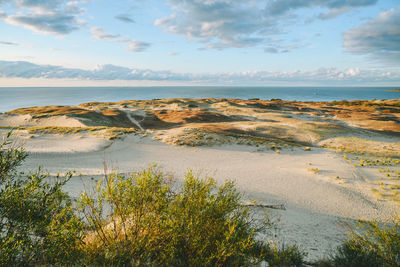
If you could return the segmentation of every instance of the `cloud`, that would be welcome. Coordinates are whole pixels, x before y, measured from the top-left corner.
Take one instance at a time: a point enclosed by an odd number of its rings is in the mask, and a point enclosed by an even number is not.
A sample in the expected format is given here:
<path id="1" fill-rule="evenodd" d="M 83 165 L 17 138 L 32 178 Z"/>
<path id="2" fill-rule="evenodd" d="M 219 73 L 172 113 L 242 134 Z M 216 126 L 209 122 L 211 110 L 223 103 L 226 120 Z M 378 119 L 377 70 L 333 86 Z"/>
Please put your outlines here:
<path id="1" fill-rule="evenodd" d="M 129 50 L 133 52 L 140 52 L 144 51 L 150 47 L 151 43 L 135 40 L 129 38 L 125 38 L 122 36 L 118 34 L 112 34 L 107 32 L 103 29 L 98 27 L 92 27 L 90 30 L 94 39 L 103 40 L 116 43 L 123 43 L 127 44 Z"/>
<path id="2" fill-rule="evenodd" d="M 103 29 L 99 27 L 92 27 L 90 30 L 91 34 L 92 32 L 92 37 L 99 40 L 103 40 L 112 41 L 118 38 L 120 38 L 120 35 L 116 34 L 112 34 L 108 33 Z"/>
<path id="3" fill-rule="evenodd" d="M 51 11 L 55 9 L 65 1 L 63 0 L 12 0 L 9 2 L 15 2 L 18 7 L 21 8 L 29 8 L 38 9 L 42 10 Z"/>
<path id="4" fill-rule="evenodd" d="M 140 69 L 130 68 L 112 65 L 104 65 L 92 70 L 87 70 L 48 65 L 39 65 L 24 61 L 0 61 L 0 78 L 24 78 L 65 79 L 94 80 L 128 80 L 138 81 L 142 80 L 151 81 L 176 81 L 195 82 L 231 84 L 232 83 L 259 83 L 264 84 L 270 82 L 287 82 L 291 83 L 306 82 L 314 83 L 318 82 L 325 83 L 347 83 L 351 84 L 377 82 L 400 82 L 400 72 L 390 72 L 378 70 L 362 70 L 358 68 L 352 68 L 343 70 L 339 70 L 334 68 L 322 68 L 312 71 L 301 71 L 297 70 L 289 72 L 275 71 L 256 71 L 242 72 L 220 73 L 205 73 L 201 74 L 185 73 L 180 73 L 168 71 L 157 71 L 145 69 Z"/>
<path id="5" fill-rule="evenodd" d="M 283 28 L 294 21 L 290 13 L 303 8 L 323 8 L 328 10 L 324 13 L 320 14 L 320 19 L 326 19 L 335 17 L 353 8 L 367 6 L 375 4 L 378 0 L 304 0 L 300 1 L 296 0 L 242 0 L 238 1 L 232 0 L 169 0 L 173 13 L 160 19 L 155 20 L 154 24 L 163 28 L 170 33 L 187 36 L 185 37 L 192 39 L 204 44 L 204 48 L 214 49 L 237 48 L 257 46 L 265 46 L 267 51 L 288 51 L 275 46 L 275 44 L 270 42 L 268 37 L 275 34 L 280 34 L 284 32 Z M 293 44 L 286 44 L 286 46 L 293 46 Z"/>
<path id="6" fill-rule="evenodd" d="M 151 44 L 150 43 L 134 40 L 130 40 L 128 43 L 129 50 L 133 52 L 141 52 L 145 50 L 151 46 Z"/>
<path id="7" fill-rule="evenodd" d="M 8 16 L 5 21 L 10 24 L 16 25 L 20 25 L 28 29 L 38 32 L 49 34 L 67 34 L 80 28 L 77 22 L 75 17 L 70 15 L 61 15 L 56 13 L 52 14 L 31 14 L 26 14 L 14 15 Z"/>
<path id="8" fill-rule="evenodd" d="M 270 15 L 281 15 L 297 9 L 306 8 L 320 7 L 324 8 L 328 8 L 329 12 L 325 13 L 325 18 L 331 18 L 336 16 L 352 8 L 356 8 L 360 7 L 369 6 L 374 4 L 379 0 L 300 0 L 302 1 L 294 0 L 281 0 L 277 1 L 269 1 L 266 7 L 266 12 Z"/>
<path id="9" fill-rule="evenodd" d="M 177 52 L 168 52 L 168 56 L 175 56 L 180 54 Z"/>
<path id="10" fill-rule="evenodd" d="M 344 41 L 343 44 L 347 51 L 354 54 L 360 54 L 369 55 L 377 59 L 380 59 L 384 61 L 390 61 L 399 64 L 400 62 L 400 5 L 398 8 L 394 8 L 384 12 L 380 13 L 378 17 L 370 20 L 362 24 L 343 33 L 343 37 Z"/>
<path id="11" fill-rule="evenodd" d="M 205 44 L 207 48 L 221 49 L 229 47 L 245 47 L 257 45 L 263 43 L 262 31 L 269 31 L 271 23 L 264 17 L 259 5 L 259 1 L 240 1 L 218 0 L 200 1 L 202 0 L 174 0 L 169 2 L 171 2 L 173 9 L 176 13 L 166 17 L 156 20 L 155 25 L 165 28 L 169 33 L 180 34 L 195 39 Z"/>
<path id="12" fill-rule="evenodd" d="M 80 1 L 52 0 L 10 0 L 17 8 L 18 11 L 14 14 L 8 15 L 0 12 L 0 18 L 9 24 L 22 26 L 33 31 L 46 34 L 56 34 L 65 35 L 77 30 L 85 23 L 77 17 L 84 13 L 84 9 L 79 7 Z"/>
<path id="13" fill-rule="evenodd" d="M 116 19 L 121 21 L 125 23 L 135 23 L 135 20 L 130 17 L 129 15 L 125 14 L 120 14 L 114 17 L 116 18 Z"/>
<path id="14" fill-rule="evenodd" d="M 20 44 L 12 42 L 4 41 L 0 41 L 0 45 L 7 45 L 16 46 Z"/>

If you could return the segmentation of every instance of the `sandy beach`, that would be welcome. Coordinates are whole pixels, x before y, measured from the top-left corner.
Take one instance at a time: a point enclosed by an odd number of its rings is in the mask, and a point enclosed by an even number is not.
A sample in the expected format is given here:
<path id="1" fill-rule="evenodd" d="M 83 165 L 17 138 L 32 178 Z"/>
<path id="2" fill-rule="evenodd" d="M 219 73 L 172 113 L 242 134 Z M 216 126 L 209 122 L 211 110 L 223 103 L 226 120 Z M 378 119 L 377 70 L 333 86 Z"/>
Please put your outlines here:
<path id="1" fill-rule="evenodd" d="M 200 101 L 194 107 L 186 109 L 177 103 L 170 103 L 161 109 L 153 109 L 153 115 L 149 115 L 149 110 L 139 103 L 135 103 L 135 108 L 123 103 L 113 104 L 105 114 L 117 114 L 118 118 L 96 124 L 97 120 L 66 114 L 39 116 L 31 110 L 25 114 L 1 114 L 0 124 L 2 135 L 10 130 L 6 126 L 21 127 L 14 132 L 17 143 L 24 146 L 29 155 L 23 167 L 24 171 L 35 170 L 40 166 L 52 175 L 75 170 L 76 174 L 64 188 L 76 198 L 82 190 L 91 186 L 93 181 L 104 174 L 104 161 L 109 171 L 127 173 L 156 164 L 166 172 L 172 174 L 178 181 L 189 168 L 201 177 L 212 176 L 221 184 L 227 179 L 235 181 L 245 200 L 255 200 L 265 204 L 285 204 L 286 210 L 270 210 L 271 215 L 279 219 L 279 237 L 284 244 L 299 244 L 308 254 L 308 259 L 316 259 L 328 255 L 345 237 L 346 229 L 342 227 L 343 222 L 359 219 L 386 221 L 399 209 L 399 202 L 390 195 L 378 195 L 374 188 L 386 189 L 399 183 L 395 176 L 399 169 L 398 163 L 391 164 L 389 177 L 377 166 L 368 166 L 368 160 L 388 160 L 388 156 L 364 157 L 354 152 L 329 148 L 328 145 L 336 148 L 350 140 L 353 145 L 364 137 L 362 149 L 368 151 L 384 147 L 391 156 L 390 162 L 397 159 L 396 154 L 400 139 L 397 133 L 398 121 L 387 121 L 391 132 L 370 130 L 368 119 L 359 120 L 347 118 L 335 124 L 343 127 L 329 125 L 332 130 L 329 135 L 306 131 L 303 122 L 324 125 L 338 119 L 326 114 L 313 115 L 311 111 L 295 112 L 284 107 L 271 109 L 267 107 L 239 106 L 234 110 L 223 101 L 212 103 L 213 109 L 198 108 Z M 122 127 L 123 114 L 128 114 L 125 119 L 134 132 L 112 135 L 102 128 L 89 128 L 85 130 L 65 133 L 61 128 L 51 128 L 51 132 L 46 132 L 47 127 L 99 127 L 103 125 L 110 127 Z M 187 135 L 187 131 L 215 129 L 200 140 L 211 140 L 210 143 L 184 143 L 194 136 Z M 227 128 L 246 129 L 258 129 L 260 134 L 244 136 L 220 135 Z M 80 105 L 93 112 L 95 105 Z M 393 196 L 397 195 L 395 187 L 391 187 Z M 183 116 L 185 109 L 192 112 Z M 28 127 L 43 127 L 38 130 Z M 366 164 L 361 167 L 359 160 Z M 261 135 L 262 130 L 269 134 Z M 286 129 L 283 136 L 282 128 Z M 152 116 L 157 115 L 157 120 Z"/>

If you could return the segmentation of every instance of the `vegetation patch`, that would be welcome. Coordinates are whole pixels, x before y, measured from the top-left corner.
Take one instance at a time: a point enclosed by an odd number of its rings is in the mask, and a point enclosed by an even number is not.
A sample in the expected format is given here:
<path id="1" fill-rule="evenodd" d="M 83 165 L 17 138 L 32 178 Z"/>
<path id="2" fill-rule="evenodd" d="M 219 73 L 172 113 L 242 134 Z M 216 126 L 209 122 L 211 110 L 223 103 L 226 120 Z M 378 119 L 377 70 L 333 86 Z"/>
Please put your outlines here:
<path id="1" fill-rule="evenodd" d="M 0 145 L 0 266 L 254 266 L 264 262 L 271 266 L 303 266 L 305 253 L 296 246 L 280 247 L 260 239 L 260 234 L 268 235 L 273 226 L 269 216 L 259 218 L 250 208 L 243 205 L 242 196 L 236 189 L 234 184 L 228 181 L 219 187 L 211 177 L 205 180 L 195 177 L 190 171 L 186 174 L 182 187 L 174 190 L 169 179 L 161 172 L 152 167 L 127 177 L 117 174 L 106 175 L 93 191 L 83 193 L 77 204 L 61 189 L 72 175 L 58 178 L 55 183 L 48 180 L 48 176 L 38 171 L 29 175 L 18 173 L 16 169 L 26 157 L 26 153 L 21 149 L 15 149 L 7 140 Z"/>
<path id="2" fill-rule="evenodd" d="M 392 157 L 400 157 L 400 142 L 382 142 L 374 141 L 366 139 L 354 137 L 338 137 L 325 140 L 319 144 L 323 147 L 340 151 L 347 153 L 359 153 L 366 154 L 383 156 Z"/>
<path id="3" fill-rule="evenodd" d="M 138 134 L 142 132 L 134 128 L 110 127 L 59 127 L 45 126 L 43 127 L 20 127 L 16 129 L 21 130 L 26 130 L 30 134 L 58 134 L 63 135 L 70 134 L 87 133 L 98 136 L 101 136 L 110 140 L 116 139 L 121 137 L 125 134 Z"/>

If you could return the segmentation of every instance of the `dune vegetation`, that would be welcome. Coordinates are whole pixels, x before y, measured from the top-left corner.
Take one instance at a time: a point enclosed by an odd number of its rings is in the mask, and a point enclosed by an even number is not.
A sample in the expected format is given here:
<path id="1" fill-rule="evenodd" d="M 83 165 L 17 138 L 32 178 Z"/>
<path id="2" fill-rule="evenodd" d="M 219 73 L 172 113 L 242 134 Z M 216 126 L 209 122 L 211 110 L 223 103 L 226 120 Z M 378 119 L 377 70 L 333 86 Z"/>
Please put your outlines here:
<path id="1" fill-rule="evenodd" d="M 206 99 L 170 99 L 136 100 L 116 102 L 94 102 L 81 104 L 77 106 L 50 106 L 23 108 L 10 111 L 0 116 L 0 126 L 26 129 L 33 133 L 37 127 L 63 127 L 61 132 L 76 133 L 80 132 L 73 127 L 87 128 L 94 127 L 132 128 L 142 131 L 147 131 L 157 140 L 170 144 L 195 146 L 204 145 L 208 146 L 234 143 L 241 144 L 264 144 L 268 147 L 275 142 L 307 146 L 341 147 L 349 145 L 348 138 L 353 136 L 359 140 L 351 147 L 354 151 L 369 150 L 373 152 L 378 150 L 382 152 L 381 146 L 385 146 L 395 154 L 398 150 L 389 139 L 394 137 L 398 137 L 400 133 L 400 100 L 343 101 L 323 102 L 303 102 L 275 100 L 264 100 L 218 99 L 208 98 Z M 69 126 L 74 129 L 66 131 Z"/>
<path id="2" fill-rule="evenodd" d="M 105 175 L 92 190 L 83 191 L 79 199 L 73 199 L 62 189 L 71 177 L 71 173 L 51 179 L 39 170 L 28 174 L 18 172 L 18 168 L 26 158 L 26 152 L 6 139 L 0 145 L 0 266 L 32 266 L 43 265 L 68 266 L 257 266 L 263 263 L 273 266 L 398 266 L 400 257 L 400 219 L 384 226 L 375 222 L 360 221 L 358 226 L 348 225 L 350 230 L 349 237 L 335 252 L 316 262 L 305 262 L 306 251 L 297 246 L 285 246 L 270 242 L 274 227 L 278 226 L 267 213 L 262 215 L 250 206 L 244 205 L 242 195 L 230 180 L 218 186 L 212 178 L 202 179 L 187 171 L 181 186 L 175 185 L 173 179 L 153 166 L 128 176 L 115 173 Z"/>

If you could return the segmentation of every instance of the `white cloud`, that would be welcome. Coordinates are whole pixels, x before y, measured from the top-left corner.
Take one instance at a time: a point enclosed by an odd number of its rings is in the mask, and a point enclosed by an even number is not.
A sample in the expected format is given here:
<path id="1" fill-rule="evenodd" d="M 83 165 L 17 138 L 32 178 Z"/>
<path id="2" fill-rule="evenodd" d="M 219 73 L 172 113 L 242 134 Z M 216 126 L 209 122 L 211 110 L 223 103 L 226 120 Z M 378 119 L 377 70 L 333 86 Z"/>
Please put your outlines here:
<path id="1" fill-rule="evenodd" d="M 108 33 L 103 29 L 99 27 L 94 27 L 90 28 L 90 30 L 91 33 L 93 38 L 100 40 L 103 40 L 112 41 L 118 38 L 120 38 L 120 35 L 116 34 L 112 34 Z"/>
<path id="2" fill-rule="evenodd" d="M 140 69 L 130 68 L 112 65 L 104 65 L 91 70 L 75 69 L 49 65 L 39 65 L 24 61 L 0 61 L 0 78 L 31 78 L 56 79 L 106 80 L 149 81 L 173 81 L 198 82 L 226 84 L 235 83 L 261 83 L 276 82 L 297 83 L 302 82 L 317 83 L 340 83 L 351 84 L 377 82 L 400 82 L 400 71 L 391 72 L 378 70 L 362 70 L 358 68 L 352 68 L 343 70 L 339 70 L 334 68 L 321 68 L 314 71 L 301 71 L 297 70 L 289 72 L 275 71 L 252 71 L 244 72 L 216 73 L 212 74 L 208 73 L 199 74 L 187 73 L 179 73 L 168 71 L 155 71 L 147 69 Z"/>
<path id="3" fill-rule="evenodd" d="M 385 61 L 390 61 L 399 65 L 400 61 L 400 5 L 398 8 L 394 8 L 384 12 L 380 13 L 378 17 L 370 20 L 362 24 L 343 33 L 344 42 L 343 45 L 350 53 L 357 54 L 363 54 L 372 56 L 377 59 Z"/>
<path id="4" fill-rule="evenodd" d="M 118 34 L 112 34 L 107 32 L 103 29 L 98 27 L 92 27 L 90 30 L 94 39 L 103 40 L 116 43 L 123 43 L 127 44 L 129 50 L 133 52 L 141 52 L 147 49 L 151 46 L 151 43 L 135 40 L 128 38 L 126 38 Z"/>
<path id="5" fill-rule="evenodd" d="M 79 7 L 80 1 L 52 0 L 10 0 L 11 3 L 14 3 L 18 10 L 15 14 L 8 15 L 0 11 L 0 19 L 4 19 L 9 24 L 22 26 L 26 28 L 40 33 L 51 34 L 59 34 L 63 35 L 79 29 L 79 28 L 86 23 L 77 17 L 84 13 L 84 9 Z"/>
<path id="6" fill-rule="evenodd" d="M 190 39 L 203 43 L 205 48 L 220 49 L 233 47 L 237 48 L 255 46 L 264 46 L 266 52 L 288 52 L 292 49 L 284 49 L 271 42 L 271 35 L 278 34 L 284 32 L 283 28 L 294 21 L 291 13 L 303 8 L 322 8 L 328 10 L 324 13 L 320 14 L 319 19 L 326 19 L 333 18 L 352 9 L 375 4 L 377 0 L 279 0 L 169 0 L 173 13 L 167 16 L 156 20 L 154 24 L 163 28 L 170 33 L 183 35 Z M 287 46 L 297 46 L 292 44 L 284 44 Z"/>
<path id="7" fill-rule="evenodd" d="M 77 21 L 75 16 L 67 15 L 61 15 L 56 13 L 52 14 L 37 14 L 31 13 L 29 14 L 20 14 L 8 16 L 5 20 L 8 23 L 14 25 L 20 25 L 28 29 L 38 32 L 48 34 L 67 34 L 78 29 L 79 29 L 79 22 Z"/>

